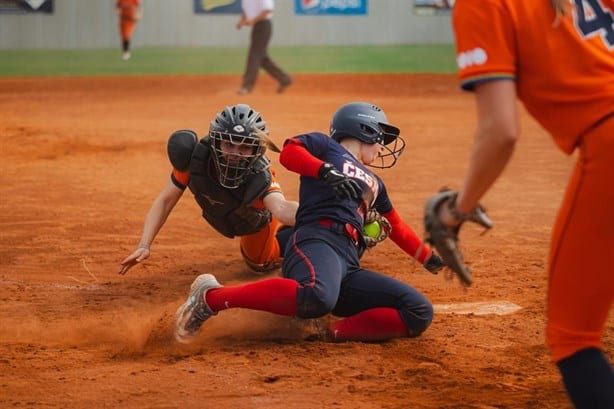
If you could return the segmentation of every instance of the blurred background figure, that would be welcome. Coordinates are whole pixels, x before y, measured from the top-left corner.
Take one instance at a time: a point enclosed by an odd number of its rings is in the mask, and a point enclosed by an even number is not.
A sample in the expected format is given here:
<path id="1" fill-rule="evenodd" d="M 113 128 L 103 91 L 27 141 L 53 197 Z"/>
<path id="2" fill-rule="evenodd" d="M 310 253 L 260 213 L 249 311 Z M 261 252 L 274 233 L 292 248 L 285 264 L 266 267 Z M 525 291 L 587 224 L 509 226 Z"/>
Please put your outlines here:
<path id="1" fill-rule="evenodd" d="M 244 26 L 252 26 L 248 56 L 242 86 L 237 93 L 242 94 L 247 94 L 251 92 L 256 82 L 259 71 L 261 67 L 270 75 L 278 81 L 279 85 L 277 89 L 277 93 L 282 93 L 292 82 L 291 77 L 277 66 L 268 55 L 268 47 L 272 34 L 272 18 L 274 7 L 274 0 L 241 0 L 242 13 L 241 17 L 235 26 L 238 30 Z"/>
<path id="2" fill-rule="evenodd" d="M 142 16 L 142 9 L 141 0 L 116 0 L 116 9 L 119 20 L 119 27 L 122 44 L 122 59 L 127 60 L 131 58 L 130 47 L 131 37 L 137 22 Z"/>

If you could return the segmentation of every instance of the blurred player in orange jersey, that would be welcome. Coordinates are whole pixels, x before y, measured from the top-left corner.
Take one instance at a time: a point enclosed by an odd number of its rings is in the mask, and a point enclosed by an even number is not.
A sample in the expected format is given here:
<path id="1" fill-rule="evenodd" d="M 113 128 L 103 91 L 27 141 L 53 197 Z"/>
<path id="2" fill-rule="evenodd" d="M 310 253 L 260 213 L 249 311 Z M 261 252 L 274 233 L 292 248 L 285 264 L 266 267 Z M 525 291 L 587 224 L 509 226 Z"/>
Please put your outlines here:
<path id="1" fill-rule="evenodd" d="M 137 21 L 142 17 L 142 11 L 141 0 L 116 0 L 116 9 L 119 20 L 119 26 L 122 43 L 122 59 L 127 60 L 131 58 L 130 46 L 132 35 Z"/>
<path id="2" fill-rule="evenodd" d="M 463 89 L 474 92 L 477 110 L 477 127 L 469 167 L 455 204 L 460 215 L 443 206 L 439 217 L 450 227 L 458 225 L 462 217 L 470 212 L 498 178 L 512 155 L 520 129 L 516 99 L 520 99 L 530 114 L 551 134 L 559 148 L 567 154 L 577 152 L 578 158 L 553 230 L 549 261 L 549 284 L 547 298 L 547 343 L 560 372 L 570 399 L 577 408 L 614 408 L 614 373 L 601 341 L 614 296 L 614 266 L 603 258 L 614 250 L 614 101 L 614 0 L 456 0 L 453 13 L 459 75 Z"/>
<path id="3" fill-rule="evenodd" d="M 169 138 L 167 150 L 173 169 L 168 181 L 153 203 L 146 218 L 139 246 L 121 262 L 119 273 L 124 275 L 131 267 L 150 257 L 150 246 L 172 210 L 188 187 L 202 211 L 202 215 L 213 228 L 228 238 L 240 237 L 240 250 L 246 264 L 256 273 L 265 273 L 279 267 L 285 243 L 293 231 L 285 226 L 294 226 L 298 202 L 286 200 L 265 152 L 269 144 L 258 131 L 268 133 L 266 124 L 260 114 L 244 103 L 226 107 L 218 113 L 211 123 L 208 135 L 199 140 L 195 132 L 188 130 L 175 131 Z"/>

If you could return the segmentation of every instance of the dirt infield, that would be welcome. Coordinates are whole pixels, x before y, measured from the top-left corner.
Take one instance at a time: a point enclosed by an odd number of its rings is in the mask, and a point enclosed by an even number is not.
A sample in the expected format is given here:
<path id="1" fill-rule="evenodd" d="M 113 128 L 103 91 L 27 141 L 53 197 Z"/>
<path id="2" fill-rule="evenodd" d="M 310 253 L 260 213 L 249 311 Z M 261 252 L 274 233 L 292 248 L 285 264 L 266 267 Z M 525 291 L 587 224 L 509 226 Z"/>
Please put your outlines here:
<path id="1" fill-rule="evenodd" d="M 574 159 L 559 153 L 542 130 L 523 113 L 523 135 L 510 167 L 484 201 L 496 227 L 484 236 L 478 228 L 466 227 L 461 236 L 466 255 L 475 272 L 475 285 L 469 289 L 424 271 L 389 241 L 366 254 L 364 264 L 413 284 L 427 295 L 437 307 L 434 323 L 421 337 L 374 344 L 354 343 L 332 344 L 302 341 L 292 329 L 292 320 L 252 311 L 229 310 L 208 321 L 195 345 L 181 346 L 172 341 L 171 319 L 197 273 L 213 272 L 224 285 L 256 279 L 240 261 L 238 242 L 221 237 L 205 223 L 189 192 L 183 197 L 153 245 L 151 258 L 124 276 L 118 276 L 119 262 L 138 244 L 145 213 L 171 173 L 165 150 L 167 137 L 176 129 L 191 128 L 203 135 L 213 115 L 225 105 L 246 101 L 262 113 L 276 142 L 303 131 L 326 131 L 331 113 L 342 103 L 363 99 L 381 105 L 409 143 L 397 167 L 379 172 L 399 213 L 421 233 L 422 207 L 427 197 L 443 185 L 458 187 L 467 163 L 474 121 L 473 100 L 458 90 L 454 76 L 403 75 L 299 76 L 285 95 L 274 94 L 275 84 L 262 75 L 254 94 L 240 97 L 234 93 L 240 81 L 237 76 L 0 79 L 0 229 L 0 407 L 141 408 L 400 408 L 569 408 L 560 380 L 544 345 L 546 261 L 551 224 Z M 297 177 L 276 165 L 287 197 L 297 198 Z M 481 304 L 449 306 L 458 303 L 516 304 L 520 310 L 500 315 Z M 610 316 L 606 347 L 614 351 L 613 320 Z"/>

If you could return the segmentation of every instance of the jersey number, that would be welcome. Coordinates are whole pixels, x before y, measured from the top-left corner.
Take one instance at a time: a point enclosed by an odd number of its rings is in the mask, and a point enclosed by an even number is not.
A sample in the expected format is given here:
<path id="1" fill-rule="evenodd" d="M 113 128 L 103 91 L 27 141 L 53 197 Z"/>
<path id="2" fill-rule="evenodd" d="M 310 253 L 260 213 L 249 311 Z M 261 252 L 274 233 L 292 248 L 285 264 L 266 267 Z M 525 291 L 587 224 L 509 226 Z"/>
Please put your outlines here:
<path id="1" fill-rule="evenodd" d="M 599 0 L 574 0 L 577 8 L 576 19 L 577 26 L 584 37 L 590 37 L 599 34 L 610 49 L 614 47 L 614 20 L 612 15 L 612 11 L 604 7 Z"/>

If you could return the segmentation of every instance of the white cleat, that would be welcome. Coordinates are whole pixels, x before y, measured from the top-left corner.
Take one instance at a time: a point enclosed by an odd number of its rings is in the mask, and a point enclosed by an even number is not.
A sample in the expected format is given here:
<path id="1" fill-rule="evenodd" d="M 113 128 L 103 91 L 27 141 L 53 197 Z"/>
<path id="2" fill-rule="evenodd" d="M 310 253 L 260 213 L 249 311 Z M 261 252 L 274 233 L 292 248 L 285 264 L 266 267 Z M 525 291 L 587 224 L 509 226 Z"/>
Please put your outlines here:
<path id="1" fill-rule="evenodd" d="M 212 311 L 205 301 L 205 295 L 210 289 L 223 287 L 212 274 L 200 274 L 194 281 L 191 286 L 190 293 L 185 303 L 179 307 L 176 313 L 175 332 L 175 339 L 181 343 L 190 343 L 204 322 L 212 316 L 217 314 L 217 312 Z"/>

